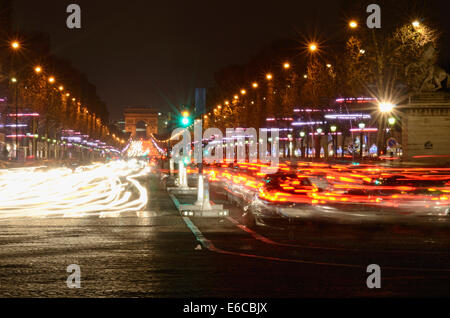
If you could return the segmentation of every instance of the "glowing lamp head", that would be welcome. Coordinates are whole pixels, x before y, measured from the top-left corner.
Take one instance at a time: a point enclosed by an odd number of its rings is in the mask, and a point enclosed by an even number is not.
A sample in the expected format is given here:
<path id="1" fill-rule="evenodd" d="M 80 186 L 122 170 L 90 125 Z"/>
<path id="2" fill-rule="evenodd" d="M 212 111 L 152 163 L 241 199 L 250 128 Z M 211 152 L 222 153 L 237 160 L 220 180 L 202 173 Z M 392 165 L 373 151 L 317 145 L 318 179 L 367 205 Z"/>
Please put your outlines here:
<path id="1" fill-rule="evenodd" d="M 357 28 L 358 24 L 355 20 L 353 20 L 349 22 L 349 27 L 353 29 L 356 28 Z"/>
<path id="2" fill-rule="evenodd" d="M 389 102 L 380 102 L 379 105 L 379 110 L 383 113 L 387 113 L 391 112 L 394 109 L 395 105 Z"/>
<path id="3" fill-rule="evenodd" d="M 52 76 L 53 77 L 49 77 L 48 81 L 50 82 L 48 83 L 54 83 L 55 82 L 55 78 Z"/>
<path id="4" fill-rule="evenodd" d="M 269 73 L 266 75 L 266 79 L 268 80 L 272 80 L 273 76 L 273 75 Z"/>
<path id="5" fill-rule="evenodd" d="M 389 125 L 393 126 L 396 122 L 396 119 L 394 117 L 390 117 L 389 119 L 388 117 L 388 121 Z"/>
<path id="6" fill-rule="evenodd" d="M 36 66 L 34 70 L 36 73 L 41 73 L 42 72 L 42 68 L 40 66 Z"/>
<path id="7" fill-rule="evenodd" d="M 412 22 L 413 27 L 416 28 L 420 27 L 420 22 L 417 20 L 416 20 Z"/>
<path id="8" fill-rule="evenodd" d="M 316 130 L 318 134 L 321 134 L 323 132 L 322 128 L 319 128 Z"/>
<path id="9" fill-rule="evenodd" d="M 365 127 L 365 123 L 359 123 L 358 125 L 360 129 L 364 129 Z"/>
<path id="10" fill-rule="evenodd" d="M 290 63 L 286 62 L 283 64 L 283 68 L 285 69 L 289 69 L 290 67 Z"/>
<path id="11" fill-rule="evenodd" d="M 245 95 L 246 94 L 246 90 L 244 89 L 242 89 L 241 92 L 242 95 Z"/>
<path id="12" fill-rule="evenodd" d="M 253 88 L 257 88 L 258 87 L 258 83 L 254 82 L 252 85 Z"/>
<path id="13" fill-rule="evenodd" d="M 333 126 L 330 127 L 331 132 L 336 132 L 337 128 L 337 127 L 333 125 Z"/>
<path id="14" fill-rule="evenodd" d="M 310 43 L 308 47 L 311 52 L 315 52 L 317 49 L 317 44 L 315 43 Z"/>
<path id="15" fill-rule="evenodd" d="M 305 137 L 305 132 L 301 131 L 300 133 L 300 137 L 303 137 L 301 138 Z"/>
<path id="16" fill-rule="evenodd" d="M 14 41 L 11 43 L 11 47 L 15 50 L 19 49 L 20 47 L 20 43 L 18 41 Z"/>

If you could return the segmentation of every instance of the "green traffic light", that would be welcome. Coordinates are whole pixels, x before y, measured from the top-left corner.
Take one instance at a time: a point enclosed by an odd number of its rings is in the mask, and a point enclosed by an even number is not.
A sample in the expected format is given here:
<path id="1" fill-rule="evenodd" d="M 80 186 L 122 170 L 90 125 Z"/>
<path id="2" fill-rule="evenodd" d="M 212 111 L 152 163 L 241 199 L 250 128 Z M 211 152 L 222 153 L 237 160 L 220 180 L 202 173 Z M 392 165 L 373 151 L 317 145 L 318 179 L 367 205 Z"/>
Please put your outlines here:
<path id="1" fill-rule="evenodd" d="M 183 117 L 181 121 L 182 125 L 187 126 L 189 125 L 190 121 L 190 119 L 186 117 Z"/>

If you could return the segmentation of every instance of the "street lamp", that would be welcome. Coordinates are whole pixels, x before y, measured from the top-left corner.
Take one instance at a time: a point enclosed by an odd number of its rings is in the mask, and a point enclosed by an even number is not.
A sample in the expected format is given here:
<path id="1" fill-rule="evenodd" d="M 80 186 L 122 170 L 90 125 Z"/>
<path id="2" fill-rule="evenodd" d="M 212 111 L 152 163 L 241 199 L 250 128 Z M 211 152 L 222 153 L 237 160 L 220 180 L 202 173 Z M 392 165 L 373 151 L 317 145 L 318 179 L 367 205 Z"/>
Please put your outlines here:
<path id="1" fill-rule="evenodd" d="M 316 43 L 310 43 L 308 47 L 310 52 L 315 52 L 317 49 L 318 48 Z"/>
<path id="2" fill-rule="evenodd" d="M 252 87 L 256 89 L 257 87 L 258 89 L 258 84 L 259 83 L 256 82 L 252 83 Z"/>
<path id="3" fill-rule="evenodd" d="M 332 131 L 332 136 L 334 152 L 334 156 L 337 157 L 337 133 L 336 135 L 337 127 L 334 125 L 333 124 L 330 128 L 331 133 Z"/>
<path id="4" fill-rule="evenodd" d="M 242 95 L 245 95 L 246 94 L 246 90 L 244 89 L 242 89 L 241 92 Z"/>
<path id="5" fill-rule="evenodd" d="M 416 28 L 420 27 L 420 22 L 417 20 L 416 20 L 412 22 L 413 27 Z"/>
<path id="6" fill-rule="evenodd" d="M 391 125 L 391 126 L 395 125 L 396 121 L 397 120 L 393 117 L 389 117 L 388 120 L 389 125 Z"/>
<path id="7" fill-rule="evenodd" d="M 268 80 L 272 80 L 273 77 L 271 73 L 269 73 L 266 75 L 266 79 Z"/>
<path id="8" fill-rule="evenodd" d="M 317 128 L 316 132 L 317 132 L 318 143 L 319 147 L 318 146 L 319 150 L 319 158 L 320 156 L 321 140 L 321 135 L 323 131 L 323 129 L 321 128 Z M 317 152 L 316 154 L 316 159 L 317 157 Z M 315 138 L 311 139 L 314 140 L 314 139 Z M 315 147 L 314 145 L 313 147 Z"/>
<path id="9" fill-rule="evenodd" d="M 349 27 L 353 29 L 357 28 L 358 27 L 358 23 L 354 20 L 351 20 L 349 23 Z"/>
<path id="10" fill-rule="evenodd" d="M 11 42 L 11 47 L 15 50 L 21 49 L 20 48 L 20 43 L 18 41 L 15 41 Z"/>
<path id="11" fill-rule="evenodd" d="M 55 81 L 55 79 L 52 75 L 51 78 L 50 76 L 48 80 L 49 82 L 49 83 L 53 84 Z"/>
<path id="12" fill-rule="evenodd" d="M 284 70 L 285 69 L 289 69 L 290 68 L 290 64 L 287 62 L 286 61 L 283 65 Z"/>
<path id="13" fill-rule="evenodd" d="M 35 72 L 39 74 L 40 73 L 42 72 L 42 68 L 40 66 L 36 66 L 34 70 Z"/>
<path id="14" fill-rule="evenodd" d="M 300 135 L 301 139 L 301 147 L 302 157 L 306 158 L 304 143 L 304 139 L 305 135 L 306 135 L 304 131 L 301 131 L 299 135 Z"/>
<path id="15" fill-rule="evenodd" d="M 389 102 L 380 102 L 378 106 L 379 106 L 379 108 L 380 112 L 384 113 L 388 113 L 392 111 L 394 109 L 395 105 L 393 103 Z"/>
<path id="16" fill-rule="evenodd" d="M 359 123 L 359 126 L 358 124 L 360 131 L 360 157 L 362 160 L 363 156 L 363 132 L 365 127 L 365 123 Z"/>

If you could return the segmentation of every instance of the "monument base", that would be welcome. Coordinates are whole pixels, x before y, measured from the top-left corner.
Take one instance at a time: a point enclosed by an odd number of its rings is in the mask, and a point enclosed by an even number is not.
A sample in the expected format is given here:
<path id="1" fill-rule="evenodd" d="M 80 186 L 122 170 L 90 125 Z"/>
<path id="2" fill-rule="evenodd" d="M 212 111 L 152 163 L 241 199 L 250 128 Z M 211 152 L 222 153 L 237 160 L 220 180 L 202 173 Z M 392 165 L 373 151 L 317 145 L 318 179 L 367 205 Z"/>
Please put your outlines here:
<path id="1" fill-rule="evenodd" d="M 450 165 L 450 93 L 444 92 L 431 92 L 429 93 L 421 93 L 410 97 L 408 101 L 403 105 L 399 105 L 398 109 L 402 111 L 402 135 L 403 157 L 403 161 L 430 162 L 436 163 L 436 165 Z"/>

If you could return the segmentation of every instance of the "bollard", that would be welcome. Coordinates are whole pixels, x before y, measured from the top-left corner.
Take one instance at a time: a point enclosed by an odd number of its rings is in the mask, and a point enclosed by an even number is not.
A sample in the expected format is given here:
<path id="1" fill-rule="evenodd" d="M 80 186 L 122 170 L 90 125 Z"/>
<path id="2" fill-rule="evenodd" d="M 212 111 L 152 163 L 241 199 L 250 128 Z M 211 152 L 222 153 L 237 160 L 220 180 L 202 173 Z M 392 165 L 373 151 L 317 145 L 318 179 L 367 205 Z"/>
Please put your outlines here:
<path id="1" fill-rule="evenodd" d="M 170 176 L 173 176 L 174 174 L 174 159 L 172 158 L 170 158 L 169 162 Z"/>
<path id="2" fill-rule="evenodd" d="M 212 208 L 210 203 L 209 192 L 209 186 L 208 179 L 206 178 L 202 175 L 200 175 L 198 181 L 198 191 L 197 200 L 195 204 L 197 206 L 201 206 L 203 211 L 204 210 L 211 210 Z"/>
<path id="3" fill-rule="evenodd" d="M 195 204 L 195 205 L 200 206 L 204 205 L 203 204 L 204 194 L 204 180 L 203 175 L 200 175 L 199 173 L 198 182 L 198 187 L 197 200 Z"/>
<path id="4" fill-rule="evenodd" d="M 179 168 L 178 183 L 179 183 L 178 187 L 181 188 L 186 188 L 188 187 L 187 180 L 187 176 L 186 174 L 187 172 L 183 161 L 179 161 Z"/>
<path id="5" fill-rule="evenodd" d="M 211 210 L 212 208 L 210 203 L 209 188 L 209 182 L 207 178 L 203 182 L 203 201 L 202 210 Z"/>

